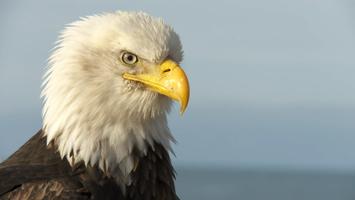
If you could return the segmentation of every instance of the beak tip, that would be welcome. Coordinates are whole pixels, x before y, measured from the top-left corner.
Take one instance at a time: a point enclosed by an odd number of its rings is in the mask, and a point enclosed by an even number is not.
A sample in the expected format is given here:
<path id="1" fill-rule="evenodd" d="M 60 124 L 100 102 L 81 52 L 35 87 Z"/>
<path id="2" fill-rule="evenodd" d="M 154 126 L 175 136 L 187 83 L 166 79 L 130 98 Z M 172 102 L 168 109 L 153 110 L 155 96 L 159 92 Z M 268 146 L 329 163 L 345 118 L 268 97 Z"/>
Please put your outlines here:
<path id="1" fill-rule="evenodd" d="M 181 109 L 180 110 L 180 116 L 184 116 L 183 115 L 185 111 Z"/>
<path id="2" fill-rule="evenodd" d="M 180 116 L 181 116 L 185 113 L 187 106 L 187 104 L 184 104 L 180 103 Z"/>

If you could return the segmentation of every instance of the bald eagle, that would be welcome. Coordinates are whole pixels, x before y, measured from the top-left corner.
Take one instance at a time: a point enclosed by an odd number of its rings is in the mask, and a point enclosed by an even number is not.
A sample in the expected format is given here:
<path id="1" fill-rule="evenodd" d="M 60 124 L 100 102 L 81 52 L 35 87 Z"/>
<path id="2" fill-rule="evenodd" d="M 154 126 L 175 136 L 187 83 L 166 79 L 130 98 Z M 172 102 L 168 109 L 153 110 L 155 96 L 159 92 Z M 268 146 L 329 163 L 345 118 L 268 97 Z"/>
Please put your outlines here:
<path id="1" fill-rule="evenodd" d="M 176 32 L 160 18 L 156 18 L 142 12 L 120 12 L 108 13 L 83 18 L 67 26 L 60 36 L 56 47 L 50 57 L 42 87 L 43 109 L 43 128 L 18 150 L 0 165 L 0 199 L 69 199 L 174 200 L 178 199 L 174 185 L 175 173 L 170 160 L 171 144 L 174 139 L 168 127 L 167 116 L 174 99 L 180 103 L 180 113 L 185 111 L 189 98 L 189 84 L 185 73 L 179 65 L 183 57 L 181 42 Z"/>

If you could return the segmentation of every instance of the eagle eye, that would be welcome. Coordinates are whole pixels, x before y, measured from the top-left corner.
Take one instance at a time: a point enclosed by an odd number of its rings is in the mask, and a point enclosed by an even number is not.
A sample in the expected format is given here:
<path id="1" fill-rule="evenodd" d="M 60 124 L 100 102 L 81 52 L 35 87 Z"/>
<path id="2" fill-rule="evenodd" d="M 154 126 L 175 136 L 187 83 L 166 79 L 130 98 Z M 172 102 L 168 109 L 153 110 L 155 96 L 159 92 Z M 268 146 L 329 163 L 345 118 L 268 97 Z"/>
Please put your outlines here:
<path id="1" fill-rule="evenodd" d="M 138 57 L 136 55 L 129 52 L 123 52 L 121 56 L 121 61 L 126 64 L 131 65 L 132 65 L 138 62 Z"/>

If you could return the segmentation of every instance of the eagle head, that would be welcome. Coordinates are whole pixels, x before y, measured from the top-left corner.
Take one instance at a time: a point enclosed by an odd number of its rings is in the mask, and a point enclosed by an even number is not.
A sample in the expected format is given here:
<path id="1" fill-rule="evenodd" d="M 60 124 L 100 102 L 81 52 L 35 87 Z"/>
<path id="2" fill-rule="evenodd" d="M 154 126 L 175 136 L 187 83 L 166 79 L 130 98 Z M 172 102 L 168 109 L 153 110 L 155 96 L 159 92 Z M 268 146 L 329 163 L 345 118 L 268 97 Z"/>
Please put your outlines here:
<path id="1" fill-rule="evenodd" d="M 179 65 L 183 56 L 181 43 L 179 37 L 170 26 L 164 23 L 161 19 L 152 17 L 142 12 L 117 12 L 87 17 L 71 24 L 63 31 L 49 60 L 48 68 L 45 74 L 42 92 L 43 104 L 43 127 L 48 143 L 54 142 L 61 156 L 67 158 L 71 164 L 83 162 L 87 165 L 96 165 L 111 174 L 117 172 L 128 175 L 134 167 L 133 149 L 138 149 L 143 155 L 149 146 L 159 143 L 170 150 L 170 142 L 174 140 L 168 128 L 166 116 L 171 106 L 171 99 L 180 102 L 182 113 L 186 108 L 189 97 L 189 86 L 185 73 Z"/>

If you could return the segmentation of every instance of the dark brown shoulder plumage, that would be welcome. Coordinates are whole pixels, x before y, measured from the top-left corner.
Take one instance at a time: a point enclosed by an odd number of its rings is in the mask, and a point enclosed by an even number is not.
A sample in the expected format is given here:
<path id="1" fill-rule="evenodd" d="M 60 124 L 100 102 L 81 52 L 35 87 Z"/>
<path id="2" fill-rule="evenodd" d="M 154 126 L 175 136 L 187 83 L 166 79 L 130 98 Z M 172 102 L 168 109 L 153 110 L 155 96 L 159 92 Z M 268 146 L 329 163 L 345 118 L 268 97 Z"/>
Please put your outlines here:
<path id="1" fill-rule="evenodd" d="M 95 167 L 86 167 L 82 164 L 71 167 L 67 161 L 62 159 L 54 147 L 47 146 L 45 138 L 42 131 L 40 131 L 35 135 L 17 151 L 0 165 L 0 200 L 7 199 L 94 199 L 139 200 L 143 199 L 150 200 L 177 200 L 178 198 L 175 192 L 174 179 L 174 171 L 170 161 L 169 154 L 160 144 L 156 144 L 144 155 L 137 154 L 138 165 L 134 172 L 132 172 L 132 183 L 127 187 L 125 197 L 119 186 L 113 178 L 109 178 Z"/>
<path id="2" fill-rule="evenodd" d="M 47 145 L 42 131 L 39 131 L 18 150 L 0 165 L 0 199 L 57 199 L 60 197 L 64 197 L 60 199 L 70 199 L 75 196 L 75 199 L 89 199 L 90 193 L 85 192 L 84 188 L 77 177 L 83 170 L 79 165 L 76 169 L 72 169 L 68 163 L 60 158 L 59 153 Z M 77 198 L 80 193 L 83 198 Z M 77 189 L 80 192 L 76 192 Z"/>

